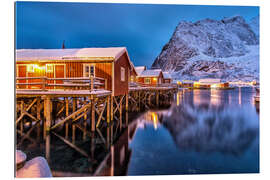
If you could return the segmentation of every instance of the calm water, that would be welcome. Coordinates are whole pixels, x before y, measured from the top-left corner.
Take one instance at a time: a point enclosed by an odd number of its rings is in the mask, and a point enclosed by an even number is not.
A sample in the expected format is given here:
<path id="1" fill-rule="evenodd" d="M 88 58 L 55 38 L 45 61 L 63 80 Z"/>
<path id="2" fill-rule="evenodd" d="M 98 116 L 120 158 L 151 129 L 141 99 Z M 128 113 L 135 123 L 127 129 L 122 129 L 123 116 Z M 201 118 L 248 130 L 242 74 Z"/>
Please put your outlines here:
<path id="1" fill-rule="evenodd" d="M 136 120 L 135 132 L 129 143 L 129 147 L 131 154 L 127 172 L 128 175 L 147 175 L 170 174 L 194 174 L 217 173 L 254 173 L 259 172 L 259 115 L 252 98 L 255 94 L 255 88 L 237 88 L 233 90 L 197 90 L 181 92 L 177 94 L 175 102 L 170 109 L 162 111 L 149 111 Z"/>
<path id="2" fill-rule="evenodd" d="M 76 146 L 87 153 L 90 156 L 87 158 L 68 146 L 52 134 L 51 139 L 50 166 L 53 171 L 60 171 L 66 173 L 65 176 L 81 176 L 80 173 L 85 173 L 89 175 L 151 175 L 174 174 L 198 174 L 221 173 L 254 173 L 259 172 L 259 110 L 252 100 L 255 94 L 255 88 L 238 88 L 231 90 L 187 90 L 178 92 L 173 103 L 170 108 L 165 110 L 149 111 L 140 115 L 135 118 L 131 118 L 132 114 L 130 114 L 129 126 L 119 131 L 119 123 L 115 122 L 110 128 L 114 128 L 114 144 L 107 150 L 103 142 L 106 137 L 106 132 L 103 140 L 98 133 L 93 138 L 87 137 L 87 141 L 80 141 L 80 133 L 76 139 Z M 30 159 L 37 156 L 45 156 L 44 143 L 42 143 L 37 147 L 24 143 L 20 149 L 24 151 Z"/>

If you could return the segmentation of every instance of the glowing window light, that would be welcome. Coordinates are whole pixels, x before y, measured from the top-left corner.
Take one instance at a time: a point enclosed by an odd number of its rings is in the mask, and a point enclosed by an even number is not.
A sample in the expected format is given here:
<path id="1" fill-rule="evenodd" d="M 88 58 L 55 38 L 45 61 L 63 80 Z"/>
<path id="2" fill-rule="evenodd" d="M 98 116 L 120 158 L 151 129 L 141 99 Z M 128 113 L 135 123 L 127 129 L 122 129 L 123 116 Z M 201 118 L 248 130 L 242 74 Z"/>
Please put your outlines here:
<path id="1" fill-rule="evenodd" d="M 46 72 L 53 72 L 53 65 L 51 64 L 46 64 Z"/>
<path id="2" fill-rule="evenodd" d="M 153 78 L 153 81 L 157 81 L 157 78 Z"/>

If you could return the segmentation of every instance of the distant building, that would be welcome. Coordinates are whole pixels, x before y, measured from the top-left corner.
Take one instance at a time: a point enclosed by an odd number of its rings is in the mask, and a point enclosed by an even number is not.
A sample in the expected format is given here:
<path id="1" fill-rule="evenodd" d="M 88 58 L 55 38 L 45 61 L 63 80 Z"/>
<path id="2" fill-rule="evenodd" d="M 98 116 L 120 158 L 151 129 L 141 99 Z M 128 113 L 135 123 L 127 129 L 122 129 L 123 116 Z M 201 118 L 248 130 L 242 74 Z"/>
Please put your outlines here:
<path id="1" fill-rule="evenodd" d="M 164 78 L 163 73 L 161 70 L 162 69 L 153 69 L 155 70 L 149 69 L 151 70 L 145 70 L 140 73 L 137 77 L 137 82 L 145 85 L 154 86 L 160 84 L 162 84 L 164 82 Z"/>
<path id="2" fill-rule="evenodd" d="M 208 88 L 206 89 L 211 88 L 225 88 L 229 87 L 229 83 L 225 83 L 221 82 L 221 79 L 216 79 L 209 78 L 205 79 L 200 79 L 199 81 L 195 82 L 194 83 L 194 88 Z"/>
<path id="3" fill-rule="evenodd" d="M 164 83 L 168 83 L 168 84 L 172 83 L 172 78 L 170 73 L 168 72 L 163 72 L 164 79 Z"/>

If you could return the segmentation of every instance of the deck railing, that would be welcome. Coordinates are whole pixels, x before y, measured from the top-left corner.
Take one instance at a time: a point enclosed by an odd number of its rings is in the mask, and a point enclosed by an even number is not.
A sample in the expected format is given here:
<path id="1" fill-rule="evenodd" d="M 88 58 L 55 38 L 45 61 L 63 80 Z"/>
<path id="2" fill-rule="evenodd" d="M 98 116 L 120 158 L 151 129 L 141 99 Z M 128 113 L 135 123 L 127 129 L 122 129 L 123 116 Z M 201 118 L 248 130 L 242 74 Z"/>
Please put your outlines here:
<path id="1" fill-rule="evenodd" d="M 168 83 L 154 84 L 147 84 L 139 82 L 133 82 L 128 85 L 131 87 L 177 87 L 177 84 L 173 83 Z"/>
<path id="2" fill-rule="evenodd" d="M 90 91 L 96 89 L 107 89 L 107 79 L 102 78 L 98 77 L 89 77 L 91 78 L 85 77 L 64 78 L 52 78 L 41 76 L 43 77 L 16 77 L 16 89 L 32 89 L 45 90 L 52 89 L 77 90 L 85 89 Z"/>

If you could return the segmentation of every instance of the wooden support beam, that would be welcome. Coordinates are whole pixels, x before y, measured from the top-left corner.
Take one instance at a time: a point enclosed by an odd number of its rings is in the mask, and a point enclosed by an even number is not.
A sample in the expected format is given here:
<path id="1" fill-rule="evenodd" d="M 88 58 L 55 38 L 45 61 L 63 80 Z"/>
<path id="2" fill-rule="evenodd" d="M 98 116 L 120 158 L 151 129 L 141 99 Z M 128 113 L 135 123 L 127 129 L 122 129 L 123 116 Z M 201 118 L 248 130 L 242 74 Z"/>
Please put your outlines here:
<path id="1" fill-rule="evenodd" d="M 41 120 L 41 113 L 40 115 L 41 111 L 41 102 L 40 104 L 41 99 L 39 97 L 37 100 L 37 119 Z M 40 124 L 41 122 L 39 122 L 41 121 L 37 122 L 37 139 L 39 142 L 40 138 L 41 129 Z"/>
<path id="2" fill-rule="evenodd" d="M 91 105 L 91 131 L 94 132 L 95 130 L 95 107 L 96 99 L 92 99 L 91 102 L 92 100 Z"/>
<path id="3" fill-rule="evenodd" d="M 110 96 L 107 96 L 107 115 L 106 113 L 107 126 L 110 122 Z"/>
<path id="4" fill-rule="evenodd" d="M 106 102 L 104 102 L 104 105 L 100 113 L 99 114 L 97 122 L 96 127 L 100 127 L 99 126 L 101 119 L 104 119 L 103 116 L 104 111 L 106 107 Z"/>
<path id="5" fill-rule="evenodd" d="M 72 123 L 72 143 L 75 144 L 75 142 L 76 136 L 75 138 L 76 134 L 76 125 L 75 127 L 74 123 Z M 73 99 L 72 103 L 73 101 L 72 106 L 73 113 L 76 112 L 77 106 L 77 98 L 73 98 Z M 73 122 L 76 118 L 75 119 L 76 115 L 75 114 L 72 119 L 73 119 Z"/>
<path id="6" fill-rule="evenodd" d="M 68 97 L 66 97 L 65 100 L 65 114 L 67 118 L 69 115 L 69 104 Z M 69 130 L 69 122 L 66 122 L 65 125 L 65 138 L 68 139 L 69 133 L 68 134 Z"/>
<path id="7" fill-rule="evenodd" d="M 24 112 L 24 101 L 21 101 L 21 117 L 23 117 L 24 114 L 23 112 Z M 23 120 L 21 120 L 21 122 L 20 122 L 20 130 L 21 130 L 21 132 L 23 132 L 23 127 L 24 125 L 23 124 L 24 123 Z M 17 120 L 17 121 L 19 121 Z M 20 118 L 19 118 L 20 119 Z M 22 119 L 22 118 L 21 119 Z"/>
<path id="8" fill-rule="evenodd" d="M 156 91 L 156 106 L 159 107 L 159 91 Z"/>
<path id="9" fill-rule="evenodd" d="M 54 135 L 60 139 L 65 143 L 70 146 L 70 147 L 74 149 L 78 152 L 84 156 L 88 158 L 89 157 L 87 153 L 83 150 L 78 147 L 74 144 L 69 141 L 63 137 L 54 132 L 52 132 Z"/>
<path id="10" fill-rule="evenodd" d="M 51 123 L 52 120 L 51 115 L 52 110 L 51 101 L 50 97 L 46 96 L 44 100 L 44 107 L 45 123 L 45 131 L 50 131 Z"/>
<path id="11" fill-rule="evenodd" d="M 58 123 L 51 127 L 51 129 L 54 129 L 58 127 L 62 124 L 69 120 L 78 114 L 79 114 L 85 110 L 87 107 L 88 109 L 91 104 L 91 102 L 89 103 L 76 111 L 76 112 L 73 113 L 68 116 L 63 120 L 62 120 Z"/>
<path id="12" fill-rule="evenodd" d="M 124 95 L 123 95 L 120 101 L 119 106 L 119 112 L 120 116 L 119 114 L 120 126 L 120 132 L 122 129 L 122 109 L 123 111 L 122 103 L 123 105 L 122 101 L 124 97 Z"/>
<path id="13" fill-rule="evenodd" d="M 111 114 L 110 115 L 110 122 L 113 122 L 114 114 L 113 101 L 114 96 L 111 96 L 110 101 L 110 110 Z"/>
<path id="14" fill-rule="evenodd" d="M 37 123 L 29 129 L 26 134 L 23 135 L 22 139 L 21 139 L 19 144 L 17 145 L 20 146 L 23 142 L 27 137 L 29 139 L 31 133 L 34 129 L 34 128 L 38 126 L 39 123 L 40 125 L 40 121 L 37 121 L 39 122 L 35 122 Z"/>
<path id="15" fill-rule="evenodd" d="M 87 115 L 88 109 L 85 109 L 84 114 L 83 129 L 84 129 L 83 134 L 83 140 L 87 139 L 86 138 L 86 134 L 87 124 Z M 83 104 L 86 105 L 86 97 L 82 98 L 84 99 Z"/>

